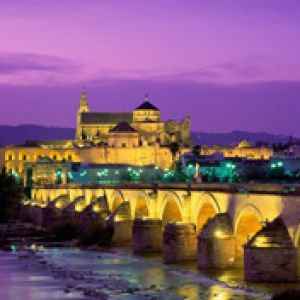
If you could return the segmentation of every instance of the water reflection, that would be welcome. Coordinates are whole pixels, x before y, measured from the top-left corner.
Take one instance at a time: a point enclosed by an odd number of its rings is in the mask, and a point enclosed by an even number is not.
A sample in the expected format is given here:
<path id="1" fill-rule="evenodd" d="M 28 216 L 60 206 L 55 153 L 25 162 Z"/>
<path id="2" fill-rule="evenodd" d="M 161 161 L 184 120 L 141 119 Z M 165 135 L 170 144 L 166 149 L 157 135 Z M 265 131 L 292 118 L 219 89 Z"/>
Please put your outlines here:
<path id="1" fill-rule="evenodd" d="M 174 289 L 174 292 L 178 295 L 184 297 L 184 299 L 197 300 L 203 299 L 203 295 L 199 286 L 193 285 L 184 285 Z"/>
<path id="2" fill-rule="evenodd" d="M 166 283 L 166 274 L 164 269 L 160 268 L 153 268 L 155 269 L 150 269 L 146 270 L 140 274 L 138 280 L 141 285 L 146 286 L 151 286 L 164 287 Z"/>
<path id="3" fill-rule="evenodd" d="M 228 300 L 232 299 L 232 293 L 225 288 L 217 285 L 214 285 L 210 287 L 210 291 L 209 296 L 208 298 L 211 300 Z M 242 300 L 243 298 L 244 300 L 243 295 L 239 295 L 239 299 Z"/>
<path id="4" fill-rule="evenodd" d="M 0 256 L 0 279 L 8 273 L 4 280 L 0 280 L 0 299 L 12 300 L 65 299 L 84 299 L 83 294 L 105 293 L 108 299 L 166 299 L 217 300 L 250 300 L 267 299 L 260 294 L 253 294 L 243 291 L 229 288 L 224 284 L 188 268 L 184 268 L 180 266 L 163 264 L 161 260 L 156 257 L 136 257 L 126 250 L 115 250 L 111 252 L 99 252 L 85 251 L 70 249 L 47 249 L 38 255 L 26 260 L 19 260 L 16 254 L 5 255 Z"/>

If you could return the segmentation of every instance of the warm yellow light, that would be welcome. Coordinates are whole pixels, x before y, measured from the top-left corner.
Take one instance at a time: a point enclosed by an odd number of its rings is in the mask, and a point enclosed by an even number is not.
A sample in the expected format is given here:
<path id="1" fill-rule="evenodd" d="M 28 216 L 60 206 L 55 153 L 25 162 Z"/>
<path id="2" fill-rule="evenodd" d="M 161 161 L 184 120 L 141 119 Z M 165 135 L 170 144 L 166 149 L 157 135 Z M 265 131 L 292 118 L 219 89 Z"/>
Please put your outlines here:
<path id="1" fill-rule="evenodd" d="M 256 238 L 255 241 L 254 245 L 257 247 L 268 247 L 269 242 L 269 238 L 268 237 L 260 236 Z"/>
<path id="2" fill-rule="evenodd" d="M 214 234 L 215 237 L 218 238 L 223 238 L 227 236 L 220 230 L 216 230 Z"/>
<path id="3" fill-rule="evenodd" d="M 58 201 L 55 205 L 55 207 L 59 209 L 62 208 L 62 204 L 59 202 Z"/>
<path id="4" fill-rule="evenodd" d="M 75 211 L 78 212 L 82 212 L 83 210 L 83 205 L 77 204 L 75 207 Z"/>
<path id="5" fill-rule="evenodd" d="M 98 206 L 97 204 L 93 206 L 93 211 L 97 213 L 101 211 L 100 210 L 99 204 Z"/>

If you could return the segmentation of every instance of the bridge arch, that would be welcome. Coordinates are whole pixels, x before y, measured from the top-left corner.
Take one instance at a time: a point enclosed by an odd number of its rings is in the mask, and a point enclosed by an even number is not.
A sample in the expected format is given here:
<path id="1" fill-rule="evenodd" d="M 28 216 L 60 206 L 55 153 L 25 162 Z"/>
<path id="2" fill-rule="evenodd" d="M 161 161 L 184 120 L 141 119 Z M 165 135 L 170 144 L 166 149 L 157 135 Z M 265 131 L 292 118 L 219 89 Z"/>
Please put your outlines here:
<path id="1" fill-rule="evenodd" d="M 70 203 L 69 198 L 67 194 L 63 194 L 58 196 L 47 205 L 47 208 L 63 209 L 67 207 L 69 204 Z"/>
<path id="2" fill-rule="evenodd" d="M 247 204 L 240 209 L 235 219 L 234 226 L 234 232 L 236 236 L 236 265 L 243 265 L 243 253 L 244 255 L 243 247 L 252 236 L 254 235 L 262 228 L 263 216 L 259 209 L 255 206 L 251 204 Z"/>
<path id="3" fill-rule="evenodd" d="M 150 210 L 149 199 L 146 193 L 144 192 L 139 192 L 136 199 L 135 203 L 134 212 L 134 218 L 139 218 L 148 217 L 150 214 Z"/>
<path id="4" fill-rule="evenodd" d="M 100 196 L 91 201 L 92 208 L 93 212 L 98 213 L 109 213 L 109 205 L 106 196 Z"/>
<path id="5" fill-rule="evenodd" d="M 85 197 L 84 196 L 80 196 L 76 198 L 71 204 L 70 208 L 72 207 L 73 210 L 77 212 L 82 212 L 85 208 L 87 206 L 87 202 Z"/>
<path id="6" fill-rule="evenodd" d="M 168 222 L 178 222 L 183 221 L 183 207 L 182 202 L 179 196 L 174 192 L 168 192 L 164 199 L 162 203 L 161 215 L 161 219 L 164 227 Z"/>
<path id="7" fill-rule="evenodd" d="M 116 211 L 121 204 L 125 201 L 123 193 L 119 190 L 115 190 L 112 194 L 111 196 L 110 207 L 111 212 L 112 212 Z"/>
<path id="8" fill-rule="evenodd" d="M 196 225 L 197 230 L 198 234 L 202 229 L 209 219 L 213 218 L 216 214 L 221 213 L 221 210 L 219 204 L 214 196 L 210 193 L 202 193 L 199 198 L 196 199 L 196 204 L 192 212 L 193 215 L 194 213 L 193 219 Z"/>

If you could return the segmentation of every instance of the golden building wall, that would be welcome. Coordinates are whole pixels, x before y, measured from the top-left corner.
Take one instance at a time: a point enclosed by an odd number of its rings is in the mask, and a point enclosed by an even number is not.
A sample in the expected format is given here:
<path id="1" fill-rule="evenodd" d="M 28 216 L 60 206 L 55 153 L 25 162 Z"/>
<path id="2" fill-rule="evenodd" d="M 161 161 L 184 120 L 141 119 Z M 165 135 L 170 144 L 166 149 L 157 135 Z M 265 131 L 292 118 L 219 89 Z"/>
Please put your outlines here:
<path id="1" fill-rule="evenodd" d="M 91 148 L 53 149 L 45 149 L 37 147 L 9 147 L 1 148 L 0 153 L 0 165 L 5 166 L 7 172 L 12 171 L 17 173 L 24 178 L 24 164 L 33 163 L 44 157 L 48 157 L 55 161 L 62 161 L 63 159 L 67 161 L 92 163 L 107 164 L 130 164 L 139 166 L 148 165 L 155 165 L 163 169 L 171 168 L 172 162 L 172 155 L 169 149 L 165 147 L 154 146 L 138 147 L 122 147 L 122 140 L 123 141 L 130 144 L 138 144 L 138 138 L 134 137 L 134 139 L 117 139 L 119 144 L 121 142 L 121 147 L 103 147 L 99 148 L 95 147 Z"/>
<path id="2" fill-rule="evenodd" d="M 83 133 L 85 135 L 87 140 L 100 141 L 107 141 L 108 133 L 109 135 L 109 130 L 116 126 L 118 124 L 112 124 L 114 123 L 110 124 L 100 124 L 102 125 L 96 124 L 90 124 L 80 125 L 78 129 L 77 128 L 78 134 L 81 138 Z"/>
<path id="3" fill-rule="evenodd" d="M 201 155 L 212 155 L 216 153 L 221 153 L 225 156 L 223 157 L 234 158 L 242 158 L 264 160 L 268 160 L 272 157 L 274 153 L 272 148 L 262 147 L 247 147 L 243 148 L 237 147 L 222 147 L 214 146 L 212 147 L 201 147 Z"/>
<path id="4" fill-rule="evenodd" d="M 156 110 L 134 110 L 133 113 L 133 121 L 136 122 L 146 122 L 144 121 L 160 122 L 160 111 Z"/>
<path id="5" fill-rule="evenodd" d="M 108 138 L 108 143 L 109 147 L 120 147 L 124 148 L 125 147 L 138 147 L 139 145 L 139 133 L 137 132 L 119 133 L 121 132 L 110 132 Z"/>
<path id="6" fill-rule="evenodd" d="M 172 155 L 169 149 L 164 147 L 148 147 L 126 148 L 88 148 L 80 150 L 80 156 L 81 162 L 86 162 L 114 164 L 128 164 L 140 166 L 147 165 L 155 165 L 163 169 L 171 168 L 172 162 Z"/>
<path id="7" fill-rule="evenodd" d="M 24 166 L 25 163 L 32 163 L 38 160 L 43 157 L 48 157 L 54 160 L 62 161 L 63 159 L 67 161 L 79 162 L 80 159 L 74 148 L 70 149 L 45 149 L 38 147 L 21 147 L 17 146 L 15 147 L 5 147 L 1 150 L 3 153 L 1 161 L 2 165 L 4 165 L 7 171 L 13 171 L 23 176 Z"/>

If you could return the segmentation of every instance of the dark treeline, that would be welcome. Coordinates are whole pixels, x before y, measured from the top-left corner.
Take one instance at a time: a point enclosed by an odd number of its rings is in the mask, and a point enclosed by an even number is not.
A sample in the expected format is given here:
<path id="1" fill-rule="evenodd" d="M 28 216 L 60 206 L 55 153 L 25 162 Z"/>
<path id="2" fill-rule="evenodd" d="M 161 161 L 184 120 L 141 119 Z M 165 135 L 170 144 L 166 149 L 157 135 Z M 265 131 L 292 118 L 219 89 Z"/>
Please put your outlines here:
<path id="1" fill-rule="evenodd" d="M 4 223 L 17 218 L 19 208 L 24 194 L 22 184 L 19 180 L 12 175 L 6 174 L 4 168 L 0 175 L 0 222 Z"/>

